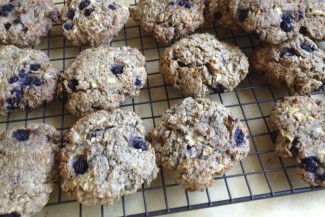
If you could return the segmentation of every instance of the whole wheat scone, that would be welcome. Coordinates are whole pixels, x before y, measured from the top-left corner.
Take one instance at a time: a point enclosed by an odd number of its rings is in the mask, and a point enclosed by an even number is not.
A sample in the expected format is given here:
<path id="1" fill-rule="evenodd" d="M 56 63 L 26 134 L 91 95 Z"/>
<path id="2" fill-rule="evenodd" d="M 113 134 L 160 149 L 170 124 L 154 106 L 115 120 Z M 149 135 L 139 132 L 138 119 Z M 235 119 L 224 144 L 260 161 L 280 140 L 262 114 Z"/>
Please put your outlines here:
<path id="1" fill-rule="evenodd" d="M 237 118 L 233 117 L 229 110 L 222 105 L 216 102 L 212 102 L 208 99 L 195 99 L 188 97 L 181 104 L 173 106 L 162 116 L 162 119 L 150 135 L 151 142 L 156 152 L 157 164 L 173 171 L 176 182 L 183 186 L 187 191 L 202 191 L 212 184 L 214 176 L 222 175 L 240 160 L 247 156 L 249 149 L 249 143 L 247 139 L 247 129 L 240 122 Z"/>
<path id="2" fill-rule="evenodd" d="M 127 47 L 110 47 L 101 45 L 100 47 L 87 49 L 81 52 L 76 58 L 66 69 L 60 78 L 60 83 L 58 89 L 58 94 L 59 100 L 66 101 L 66 107 L 70 112 L 79 117 L 83 116 L 94 111 L 101 110 L 107 110 L 119 107 L 120 103 L 125 100 L 125 95 L 132 97 L 138 96 L 140 92 L 140 88 L 146 83 L 147 76 L 145 66 L 145 58 L 138 49 Z"/>
<path id="3" fill-rule="evenodd" d="M 304 18 L 305 4 L 305 0 L 230 0 L 230 10 L 238 25 L 242 27 L 246 31 L 250 32 L 254 31 L 259 34 L 260 40 L 269 42 L 267 43 L 277 44 L 295 37 L 298 33 Z"/>
<path id="4" fill-rule="evenodd" d="M 286 157 L 295 158 L 298 168 L 296 173 L 308 183 L 315 185 L 317 184 L 325 186 L 325 104 L 319 100 L 310 98 L 305 96 L 295 96 L 293 97 L 285 97 L 284 100 L 278 101 L 272 111 L 270 117 L 270 124 L 277 132 L 277 137 L 275 147 L 276 154 Z"/>
<path id="5" fill-rule="evenodd" d="M 31 46 L 39 44 L 41 40 L 41 37 L 43 37 L 47 34 L 51 27 L 53 21 L 58 23 L 58 12 L 56 7 L 52 0 L 0 0 L 0 44 L 6 45 L 27 46 Z"/>
<path id="6" fill-rule="evenodd" d="M 170 42 L 175 39 L 178 39 L 184 36 L 188 35 L 193 32 L 199 27 L 203 24 L 204 20 L 203 12 L 205 5 L 203 0 L 158 0 L 140 0 L 135 8 L 131 8 L 131 15 L 134 20 L 140 22 L 140 26 L 142 30 L 148 33 L 153 33 L 154 38 L 159 42 L 166 43 Z"/>
<path id="7" fill-rule="evenodd" d="M 301 95 L 309 95 L 314 91 L 322 87 L 325 82 L 325 51 L 319 48 L 315 42 L 308 38 L 300 35 L 296 38 L 277 45 L 268 45 L 257 50 L 253 55 L 251 61 L 253 68 L 264 75 L 265 80 L 274 85 L 278 86 L 284 83 L 287 87 L 290 95 L 298 94 Z"/>
<path id="8" fill-rule="evenodd" d="M 325 0 L 306 0 L 306 9 L 305 18 L 303 21 L 302 26 L 300 29 L 300 33 L 304 34 L 313 39 L 318 41 L 322 41 L 325 40 Z"/>
<path id="9" fill-rule="evenodd" d="M 174 44 L 163 53 L 160 60 L 160 72 L 165 80 L 167 82 L 173 84 L 175 88 L 180 89 L 185 96 L 204 97 L 208 95 L 211 88 L 215 93 L 220 93 L 233 90 L 247 75 L 249 66 L 248 61 L 245 55 L 238 47 L 219 41 L 211 34 L 206 33 L 204 34 L 195 34 L 182 39 Z"/>
<path id="10" fill-rule="evenodd" d="M 57 83 L 59 75 L 59 71 L 51 64 L 47 55 L 42 51 L 31 49 L 21 49 L 11 45 L 0 47 L 0 116 L 3 116 L 10 112 L 20 109 L 27 110 L 29 111 L 41 105 L 45 102 L 50 102 L 55 98 L 56 94 Z"/>
<path id="11" fill-rule="evenodd" d="M 148 185 L 155 178 L 158 172 L 158 168 L 155 162 L 155 157 L 154 150 L 144 137 L 145 130 L 141 120 L 134 112 L 125 112 L 118 109 L 111 112 L 103 111 L 96 112 L 82 118 L 65 134 L 64 141 L 65 146 L 62 150 L 61 154 L 60 173 L 62 178 L 61 187 L 68 195 L 84 205 L 112 204 L 119 200 L 123 195 L 127 195 L 135 192 L 145 181 Z"/>
<path id="12" fill-rule="evenodd" d="M 70 0 L 67 5 L 63 8 L 61 13 L 62 15 L 64 35 L 76 45 L 90 44 L 92 46 L 97 46 L 101 44 L 106 44 L 110 42 L 113 36 L 117 35 L 129 18 L 129 11 L 127 6 L 123 0 Z"/>
<path id="13" fill-rule="evenodd" d="M 21 127 L 16 127 L 6 131 L 0 137 L 0 216 L 8 217 L 29 217 L 38 212 L 47 204 L 50 194 L 54 187 L 54 176 L 57 172 L 57 162 L 58 146 L 60 139 L 60 134 L 54 127 L 44 124 L 30 124 L 27 128 Z"/>

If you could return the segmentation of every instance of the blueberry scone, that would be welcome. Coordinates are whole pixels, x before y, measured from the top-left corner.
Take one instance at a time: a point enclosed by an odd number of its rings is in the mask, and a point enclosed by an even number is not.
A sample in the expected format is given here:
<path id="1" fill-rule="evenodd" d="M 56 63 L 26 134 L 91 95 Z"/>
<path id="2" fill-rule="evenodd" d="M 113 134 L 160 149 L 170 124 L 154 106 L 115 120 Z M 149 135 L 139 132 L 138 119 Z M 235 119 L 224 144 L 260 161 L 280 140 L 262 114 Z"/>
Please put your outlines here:
<path id="1" fill-rule="evenodd" d="M 119 107 L 120 103 L 125 100 L 125 95 L 132 97 L 139 95 L 140 89 L 146 82 L 147 76 L 145 66 L 145 58 L 138 49 L 127 47 L 117 47 L 99 46 L 101 47 L 87 49 L 80 53 L 73 62 L 69 65 L 61 76 L 58 91 L 58 96 L 59 100 L 66 101 L 66 107 L 70 112 L 79 117 L 83 116 L 91 112 L 99 110 L 107 110 Z"/>
<path id="2" fill-rule="evenodd" d="M 210 89 L 217 93 L 222 93 L 228 91 L 232 91 L 247 75 L 249 66 L 247 58 L 239 48 L 225 43 L 218 40 L 211 34 L 206 33 L 204 34 L 195 34 L 182 39 L 174 44 L 163 53 L 160 60 L 160 72 L 165 80 L 167 82 L 173 84 L 175 88 L 180 89 L 185 96 L 204 97 L 209 94 Z"/>
<path id="3" fill-rule="evenodd" d="M 166 43 L 170 42 L 175 39 L 178 39 L 184 36 L 188 35 L 193 32 L 204 23 L 204 18 L 203 11 L 205 6 L 203 0 L 159 0 L 161 1 L 154 0 L 140 0 L 136 6 L 136 7 L 131 9 L 131 15 L 135 21 L 141 22 L 139 23 L 143 31 L 148 33 L 152 33 L 155 39 L 159 42 Z"/>
<path id="4" fill-rule="evenodd" d="M 151 142 L 156 152 L 156 156 L 158 165 L 173 171 L 176 182 L 183 186 L 187 191 L 202 191 L 212 184 L 214 176 L 222 175 L 240 160 L 247 156 L 249 149 L 249 143 L 246 137 L 248 132 L 238 119 L 233 116 L 227 108 L 220 104 L 203 98 L 199 99 L 187 98 L 181 104 L 171 107 L 162 117 L 162 119 L 150 135 Z"/>
<path id="5" fill-rule="evenodd" d="M 261 72 L 264 76 L 265 80 L 274 85 L 278 86 L 284 83 L 287 87 L 290 95 L 298 94 L 301 95 L 309 95 L 314 91 L 320 89 L 325 82 L 325 51 L 319 48 L 315 42 L 308 38 L 300 35 L 298 37 L 292 40 L 276 45 L 265 46 L 257 50 L 252 57 L 252 65 L 255 70 Z"/>
<path id="6" fill-rule="evenodd" d="M 144 137 L 145 130 L 141 120 L 134 112 L 125 112 L 119 109 L 111 112 L 103 111 L 96 112 L 82 118 L 65 134 L 64 141 L 65 146 L 62 150 L 61 154 L 60 173 L 62 178 L 61 187 L 69 196 L 86 205 L 112 204 L 119 200 L 123 195 L 127 195 L 135 192 L 145 181 L 148 185 L 155 178 L 158 172 L 158 167 L 156 166 L 154 150 Z"/>
<path id="7" fill-rule="evenodd" d="M 6 45 L 27 46 L 31 46 L 39 44 L 41 40 L 41 38 L 47 34 L 51 27 L 53 22 L 58 22 L 58 12 L 56 7 L 52 0 L 0 0 L 0 44 Z"/>
<path id="8" fill-rule="evenodd" d="M 0 216 L 8 217 L 29 217 L 38 212 L 45 206 L 49 199 L 49 196 L 53 189 L 53 180 L 56 173 L 56 168 L 58 148 L 58 144 L 60 140 L 60 134 L 54 127 L 43 124 L 31 124 L 26 128 L 21 127 L 8 130 L 0 136 L 0 200 Z"/>
<path id="9" fill-rule="evenodd" d="M 53 67 L 47 55 L 42 51 L 31 49 L 21 49 L 11 45 L 0 47 L 0 115 L 3 116 L 10 112 L 20 109 L 27 110 L 29 111 L 41 105 L 45 102 L 50 102 L 55 98 L 59 71 Z"/>
<path id="10" fill-rule="evenodd" d="M 97 46 L 101 44 L 109 43 L 113 36 L 117 35 L 129 18 L 129 12 L 128 8 L 123 0 L 71 0 L 62 10 L 62 15 L 64 35 L 75 45 L 89 44 L 92 46 Z"/>
<path id="11" fill-rule="evenodd" d="M 325 104 L 318 100 L 303 96 L 296 96 L 294 97 L 285 97 L 284 100 L 278 101 L 272 111 L 270 117 L 270 125 L 276 130 L 278 135 L 276 140 L 275 149 L 276 153 L 282 156 L 294 158 L 297 164 L 297 174 L 307 182 L 307 183 L 315 185 L 317 184 L 325 186 L 325 108 Z"/>

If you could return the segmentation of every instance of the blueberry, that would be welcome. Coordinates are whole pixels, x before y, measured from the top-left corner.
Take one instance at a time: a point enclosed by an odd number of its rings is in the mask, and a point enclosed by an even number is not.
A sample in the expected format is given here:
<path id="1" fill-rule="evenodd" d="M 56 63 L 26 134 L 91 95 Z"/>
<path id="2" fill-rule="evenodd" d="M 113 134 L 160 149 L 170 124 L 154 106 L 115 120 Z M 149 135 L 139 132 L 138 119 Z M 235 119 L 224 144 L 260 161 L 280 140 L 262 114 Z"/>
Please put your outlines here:
<path id="1" fill-rule="evenodd" d="M 0 14 L 1 16 L 5 16 L 5 17 L 9 16 L 9 14 L 14 6 L 11 4 L 7 4 L 1 7 L 0 8 Z"/>
<path id="2" fill-rule="evenodd" d="M 33 84 L 34 80 L 34 78 L 30 76 L 27 76 L 25 80 L 23 81 L 23 85 L 30 86 Z"/>
<path id="3" fill-rule="evenodd" d="M 300 10 L 298 11 L 299 13 L 299 20 L 303 19 L 305 16 L 304 17 L 304 12 Z"/>
<path id="4" fill-rule="evenodd" d="M 316 173 L 319 166 L 318 164 L 318 160 L 314 157 L 309 157 L 305 158 L 302 158 L 301 160 L 300 167 L 301 167 L 305 170 L 309 172 Z"/>
<path id="5" fill-rule="evenodd" d="M 21 23 L 21 17 L 19 17 L 13 21 L 15 22 L 13 23 L 17 24 Z"/>
<path id="6" fill-rule="evenodd" d="M 111 70 L 112 73 L 117 76 L 118 74 L 122 74 L 123 72 L 124 66 L 120 65 L 113 65 L 110 70 Z"/>
<path id="7" fill-rule="evenodd" d="M 21 90 L 17 89 L 13 89 L 12 91 L 11 89 L 11 94 L 15 94 L 17 98 L 18 96 L 18 99 L 21 95 Z"/>
<path id="8" fill-rule="evenodd" d="M 290 48 L 284 48 L 280 53 L 280 57 L 282 58 L 284 56 L 290 57 L 295 56 L 295 52 L 296 53 L 294 49 Z"/>
<path id="9" fill-rule="evenodd" d="M 85 8 L 90 5 L 90 1 L 86 0 L 84 1 L 82 1 L 79 5 L 79 10 L 83 10 Z"/>
<path id="10" fill-rule="evenodd" d="M 237 146 L 240 146 L 243 142 L 244 144 L 245 138 L 245 136 L 243 132 L 240 128 L 236 128 L 234 135 L 234 139 Z"/>
<path id="11" fill-rule="evenodd" d="M 303 26 L 299 29 L 299 33 L 304 34 L 302 35 L 306 35 L 308 33 L 308 29 L 304 26 Z"/>
<path id="12" fill-rule="evenodd" d="M 23 27 L 22 31 L 26 34 L 27 33 L 29 29 L 27 27 Z"/>
<path id="13" fill-rule="evenodd" d="M 306 51 L 308 52 L 312 52 L 316 50 L 308 43 L 305 42 L 301 44 L 301 48 Z"/>
<path id="14" fill-rule="evenodd" d="M 20 79 L 16 76 L 12 76 L 14 77 L 9 78 L 8 82 L 11 84 L 12 84 L 18 81 Z"/>
<path id="15" fill-rule="evenodd" d="M 142 84 L 142 80 L 138 77 L 136 77 L 135 84 L 134 82 L 135 86 L 140 87 Z"/>
<path id="16" fill-rule="evenodd" d="M 194 7 L 194 3 L 190 2 L 189 2 L 185 4 L 185 7 L 190 9 Z"/>
<path id="17" fill-rule="evenodd" d="M 20 214 L 16 212 L 12 212 L 12 213 L 5 214 L 1 214 L 0 217 L 20 217 Z"/>
<path id="18" fill-rule="evenodd" d="M 189 145 L 187 145 L 186 149 L 187 147 L 187 150 L 189 150 L 193 147 Z"/>
<path id="19" fill-rule="evenodd" d="M 68 98 L 68 94 L 65 92 L 63 91 L 59 93 L 58 98 L 59 101 L 66 101 Z"/>
<path id="20" fill-rule="evenodd" d="M 25 71 L 26 73 L 25 69 L 21 69 L 18 75 L 19 77 L 20 78 L 25 79 L 27 75 L 26 75 Z"/>
<path id="21" fill-rule="evenodd" d="M 91 14 L 95 9 L 91 8 L 89 8 L 85 10 L 84 15 L 86 16 L 90 16 Z"/>
<path id="22" fill-rule="evenodd" d="M 77 90 L 78 82 L 78 81 L 74 79 L 70 81 L 69 80 L 68 86 L 72 91 L 76 91 Z"/>
<path id="23" fill-rule="evenodd" d="M 217 20 L 221 18 L 222 17 L 222 13 L 218 11 L 214 13 L 214 19 Z"/>
<path id="24" fill-rule="evenodd" d="M 30 65 L 30 69 L 34 71 L 38 71 L 40 69 L 41 65 L 37 63 L 32 64 Z"/>
<path id="25" fill-rule="evenodd" d="M 4 23 L 4 26 L 7 32 L 10 28 L 11 26 L 11 24 L 10 23 L 6 23 L 5 25 Z"/>
<path id="26" fill-rule="evenodd" d="M 116 8 L 115 4 L 110 4 L 109 3 L 108 8 L 112 10 L 116 10 Z"/>
<path id="27" fill-rule="evenodd" d="M 85 174 L 89 167 L 87 160 L 84 159 L 80 157 L 73 163 L 74 172 L 75 170 L 76 175 L 81 174 L 81 175 Z"/>
<path id="28" fill-rule="evenodd" d="M 292 30 L 292 23 L 294 19 L 293 18 L 289 12 L 285 12 L 287 13 L 283 14 L 282 18 L 282 22 L 280 24 L 281 29 L 286 32 L 291 32 Z"/>
<path id="29" fill-rule="evenodd" d="M 73 19 L 75 15 L 75 11 L 71 9 L 71 11 L 70 9 L 67 13 L 67 17 L 70 19 Z"/>
<path id="30" fill-rule="evenodd" d="M 317 175 L 317 179 L 323 182 L 325 181 L 325 173 L 323 174 L 320 175 L 320 174 Z"/>
<path id="31" fill-rule="evenodd" d="M 148 149 L 147 145 L 143 139 L 144 138 L 138 137 L 132 137 L 129 141 L 129 146 L 136 149 L 141 149 L 143 151 L 147 151 Z"/>
<path id="32" fill-rule="evenodd" d="M 239 20 L 242 22 L 248 17 L 249 11 L 250 10 L 244 9 L 243 10 L 239 10 Z"/>
<path id="33" fill-rule="evenodd" d="M 36 78 L 36 76 L 33 81 L 33 85 L 37 86 L 41 86 L 42 84 L 42 82 L 40 78 Z"/>
<path id="34" fill-rule="evenodd" d="M 93 138 L 97 136 L 98 134 L 99 136 L 99 132 L 102 130 L 99 129 L 94 130 L 91 134 L 91 138 Z"/>
<path id="35" fill-rule="evenodd" d="M 185 6 L 186 2 L 184 0 L 180 0 L 178 3 L 179 6 Z"/>
<path id="36" fill-rule="evenodd" d="M 66 31 L 68 31 L 72 30 L 73 26 L 73 24 L 69 22 L 66 22 L 63 26 Z"/>
<path id="37" fill-rule="evenodd" d="M 299 144 L 299 140 L 296 138 L 295 138 L 292 143 L 292 145 L 290 149 L 290 151 L 293 157 L 299 156 L 298 155 L 299 152 L 297 146 Z"/>
<path id="38" fill-rule="evenodd" d="M 224 93 L 224 86 L 219 84 L 217 85 L 213 88 L 213 91 L 216 93 Z"/>
<path id="39" fill-rule="evenodd" d="M 13 106 L 18 104 L 19 102 L 19 98 L 15 97 L 14 98 L 10 98 L 6 99 L 6 101 L 9 105 Z"/>
<path id="40" fill-rule="evenodd" d="M 21 141 L 25 141 L 29 139 L 30 132 L 28 131 L 30 130 L 25 130 L 22 129 L 15 131 L 13 135 L 16 139 L 16 140 Z"/>

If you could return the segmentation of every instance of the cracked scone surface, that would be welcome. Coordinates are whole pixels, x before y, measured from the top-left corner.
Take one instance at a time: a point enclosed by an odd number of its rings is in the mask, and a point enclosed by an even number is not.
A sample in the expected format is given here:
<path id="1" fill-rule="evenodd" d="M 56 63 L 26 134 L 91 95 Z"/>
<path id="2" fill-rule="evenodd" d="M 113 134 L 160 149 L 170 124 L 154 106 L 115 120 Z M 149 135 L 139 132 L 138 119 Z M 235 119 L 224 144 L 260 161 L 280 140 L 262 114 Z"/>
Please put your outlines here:
<path id="1" fill-rule="evenodd" d="M 186 98 L 181 104 L 173 106 L 162 116 L 162 119 L 150 135 L 151 142 L 156 152 L 157 164 L 173 171 L 175 180 L 188 191 L 202 191 L 212 184 L 214 176 L 222 175 L 236 163 L 247 155 L 249 151 L 249 143 L 247 139 L 247 130 L 240 122 L 237 118 L 233 117 L 229 110 L 222 105 L 204 98 L 200 99 Z"/>
<path id="2" fill-rule="evenodd" d="M 313 39 L 318 41 L 322 41 L 325 40 L 325 0 L 310 0 L 306 1 L 306 9 L 305 18 L 300 29 L 300 33 L 304 34 Z"/>
<path id="3" fill-rule="evenodd" d="M 242 27 L 246 31 L 250 32 L 254 31 L 259 34 L 260 40 L 273 44 L 278 44 L 282 42 L 295 37 L 299 33 L 299 29 L 304 18 L 305 1 L 301 0 L 285 0 L 287 1 L 279 0 L 230 0 L 230 10 L 238 25 Z"/>
<path id="4" fill-rule="evenodd" d="M 170 42 L 175 39 L 188 35 L 193 32 L 204 23 L 204 18 L 203 11 L 205 6 L 203 0 L 192 0 L 188 1 L 182 0 L 162 0 L 158 1 L 154 0 L 140 0 L 136 6 L 131 9 L 131 15 L 135 21 L 140 22 L 140 26 L 144 31 L 149 33 L 153 33 L 154 38 L 159 42 L 166 43 Z"/>
<path id="5" fill-rule="evenodd" d="M 0 202 L 1 200 L 0 213 L 1 216 L 14 216 L 29 217 L 38 212 L 45 206 L 49 199 L 49 195 L 52 191 L 54 187 L 53 179 L 56 172 L 56 165 L 58 148 L 58 144 L 60 140 L 60 134 L 54 127 L 43 124 L 31 124 L 26 128 L 13 128 L 3 133 L 0 137 Z"/>
<path id="6" fill-rule="evenodd" d="M 288 89 L 290 95 L 298 94 L 301 95 L 309 95 L 314 91 L 322 87 L 325 82 L 325 52 L 317 46 L 317 44 L 310 39 L 306 37 L 299 35 L 299 37 L 277 45 L 263 47 L 259 49 L 253 54 L 252 61 L 252 65 L 255 69 L 257 71 L 261 72 L 264 76 L 265 80 L 274 85 L 278 86 L 284 83 Z"/>
<path id="7" fill-rule="evenodd" d="M 293 97 L 285 97 L 284 100 L 278 101 L 272 111 L 269 120 L 271 125 L 278 133 L 275 146 L 276 153 L 282 156 L 295 158 L 298 167 L 297 174 L 304 179 L 307 183 L 315 185 L 317 184 L 325 186 L 325 106 L 324 102 L 304 96 L 297 96 Z"/>
<path id="8" fill-rule="evenodd" d="M 140 118 L 134 112 L 125 112 L 119 109 L 111 112 L 101 111 L 91 114 L 81 119 L 65 134 L 64 141 L 65 146 L 62 150 L 60 167 L 62 180 L 61 187 L 70 197 L 74 198 L 79 202 L 86 205 L 105 204 L 112 204 L 119 200 L 123 195 L 127 195 L 135 192 L 145 181 L 148 185 L 155 178 L 158 172 L 158 168 L 155 162 L 155 156 L 154 151 L 150 144 L 144 138 L 145 129 Z"/>
<path id="9" fill-rule="evenodd" d="M 125 100 L 125 95 L 132 97 L 138 96 L 140 92 L 140 88 L 146 83 L 147 76 L 145 66 L 145 58 L 138 49 L 127 47 L 115 47 L 102 46 L 95 48 L 91 48 L 81 52 L 71 64 L 67 68 L 61 76 L 58 91 L 58 96 L 60 100 L 66 100 L 66 107 L 70 112 L 79 117 L 83 116 L 91 112 L 99 110 L 107 110 L 119 107 L 120 103 Z"/>
<path id="10" fill-rule="evenodd" d="M 7 0 L 0 0 L 0 44 L 6 45 L 27 46 L 31 46 L 39 44 L 41 40 L 41 37 L 44 37 L 50 29 L 52 25 L 52 22 L 58 22 L 58 12 L 56 7 L 52 0 L 15 0 L 11 1 Z"/>
<path id="11" fill-rule="evenodd" d="M 211 89 L 217 93 L 232 91 L 247 75 L 249 66 L 248 61 L 244 53 L 237 47 L 227 44 L 216 39 L 213 35 L 207 33 L 205 34 L 195 34 L 187 37 L 177 42 L 169 48 L 166 49 L 160 60 L 160 72 L 165 80 L 167 82 L 173 84 L 175 88 L 180 89 L 185 96 L 204 97 L 208 95 Z"/>
<path id="12" fill-rule="evenodd" d="M 11 45 L 0 47 L 0 115 L 3 116 L 10 112 L 20 109 L 27 110 L 31 110 L 41 105 L 45 102 L 50 102 L 55 98 L 58 78 L 59 76 L 59 71 L 53 67 L 47 55 L 42 51 L 31 49 L 21 49 Z"/>
<path id="13" fill-rule="evenodd" d="M 90 44 L 92 46 L 98 46 L 101 44 L 106 44 L 110 42 L 113 36 L 117 35 L 129 18 L 129 11 L 127 6 L 123 0 L 99 0 L 95 1 L 81 0 L 71 0 L 62 10 L 63 30 L 66 37 L 73 42 L 74 45 Z"/>

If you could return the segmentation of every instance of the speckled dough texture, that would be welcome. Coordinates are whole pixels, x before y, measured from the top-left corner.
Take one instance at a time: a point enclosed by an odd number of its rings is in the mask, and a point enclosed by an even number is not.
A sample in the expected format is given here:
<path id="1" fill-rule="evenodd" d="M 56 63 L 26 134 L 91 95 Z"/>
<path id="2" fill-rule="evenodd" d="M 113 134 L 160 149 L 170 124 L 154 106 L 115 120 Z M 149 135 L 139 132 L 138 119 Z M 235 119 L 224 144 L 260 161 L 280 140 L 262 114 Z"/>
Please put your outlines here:
<path id="1" fill-rule="evenodd" d="M 26 128 L 13 128 L 3 133 L 0 137 L 0 205 L 0 216 L 12 216 L 29 217 L 41 210 L 45 206 L 49 199 L 49 195 L 53 189 L 53 179 L 56 172 L 56 160 L 58 149 L 58 144 L 60 140 L 60 136 L 54 127 L 43 124 L 31 124 Z M 16 137 L 19 130 L 28 132 L 28 138 Z"/>
<path id="2" fill-rule="evenodd" d="M 10 45 L 0 47 L 0 115 L 3 116 L 10 112 L 20 109 L 27 110 L 31 110 L 41 105 L 45 102 L 50 102 L 55 98 L 59 71 L 53 67 L 47 55 L 42 51 L 31 49 L 21 49 Z"/>
<path id="3" fill-rule="evenodd" d="M 91 114 L 81 119 L 65 134 L 64 141 L 65 146 L 62 150 L 61 156 L 60 173 L 62 178 L 61 187 L 69 196 L 86 205 L 105 204 L 112 204 L 119 200 L 123 195 L 127 195 L 135 192 L 145 181 L 148 185 L 155 178 L 158 172 L 158 167 L 156 166 L 154 150 L 151 146 L 144 138 L 145 129 L 140 118 L 134 112 L 125 112 L 119 109 L 112 112 L 101 111 Z"/>
<path id="4" fill-rule="evenodd" d="M 282 42 L 295 37 L 299 33 L 299 29 L 304 18 L 305 3 L 304 0 L 235 0 L 230 0 L 230 10 L 238 25 L 242 27 L 244 30 L 249 32 L 254 31 L 259 34 L 260 40 L 274 44 L 278 44 Z"/>
<path id="5" fill-rule="evenodd" d="M 7 0 L 0 0 L 0 44 L 9 45 L 9 44 L 19 46 L 31 46 L 39 44 L 41 41 L 41 37 L 44 37 L 52 26 L 52 22 L 58 22 L 58 12 L 56 7 L 52 0 L 15 0 L 11 1 Z"/>
<path id="6" fill-rule="evenodd" d="M 297 96 L 293 97 L 285 97 L 284 100 L 278 101 L 272 111 L 270 117 L 270 124 L 278 133 L 275 146 L 276 153 L 282 156 L 295 158 L 298 167 L 297 171 L 298 175 L 304 179 L 307 183 L 315 185 L 317 184 L 325 186 L 325 104 L 319 100 L 304 96 Z"/>
<path id="7" fill-rule="evenodd" d="M 222 105 L 204 98 L 200 99 L 186 98 L 181 104 L 173 106 L 162 116 L 162 119 L 150 135 L 152 144 L 156 152 L 157 164 L 173 171 L 175 180 L 188 191 L 203 191 L 213 183 L 213 176 L 222 175 L 240 160 L 247 156 L 249 149 L 249 143 L 247 139 L 247 130 L 240 122 L 237 118 L 233 117 L 229 110 Z"/>
<path id="8" fill-rule="evenodd" d="M 193 32 L 204 23 L 204 18 L 203 12 L 205 5 L 203 0 L 192 0 L 188 1 L 182 0 L 140 0 L 135 8 L 131 8 L 131 15 L 135 21 L 141 22 L 140 23 L 142 30 L 148 33 L 153 33 L 154 38 L 159 42 L 166 43 L 170 42 L 175 39 L 178 39 L 184 36 L 188 35 Z"/>
<path id="9" fill-rule="evenodd" d="M 99 46 L 101 47 L 87 49 L 79 54 L 74 61 L 66 69 L 62 75 L 58 90 L 59 99 L 63 96 L 64 100 L 67 98 L 66 107 L 70 112 L 79 117 L 83 116 L 91 112 L 99 110 L 107 110 L 119 107 L 120 103 L 125 100 L 125 95 L 132 97 L 138 96 L 140 92 L 140 88 L 146 83 L 147 76 L 145 66 L 145 58 L 138 49 L 127 47 L 117 47 Z"/>
<path id="10" fill-rule="evenodd" d="M 64 35 L 75 45 L 89 44 L 92 46 L 98 46 L 101 44 L 106 44 L 110 42 L 113 36 L 117 35 L 129 18 L 129 12 L 128 8 L 123 0 L 99 0 L 95 1 L 93 0 L 89 1 L 81 0 L 71 0 L 62 10 L 62 20 L 64 21 L 63 26 Z"/>
<path id="11" fill-rule="evenodd" d="M 290 95 L 298 94 L 299 95 L 308 95 L 322 86 L 325 82 L 325 51 L 318 48 L 317 44 L 308 38 L 300 35 L 300 36 L 294 39 L 278 45 L 268 46 L 260 48 L 253 55 L 251 61 L 253 67 L 264 75 L 265 80 L 274 85 L 278 86 L 284 83 L 287 87 Z"/>
<path id="12" fill-rule="evenodd" d="M 249 66 L 247 58 L 239 48 L 225 43 L 218 40 L 211 34 L 206 33 L 204 34 L 195 34 L 182 39 L 174 44 L 163 53 L 160 60 L 160 72 L 165 80 L 166 81 L 174 85 L 175 88 L 180 89 L 185 96 L 204 97 L 208 95 L 211 89 L 217 93 L 221 93 L 227 91 L 232 91 L 245 77 L 247 75 Z"/>

